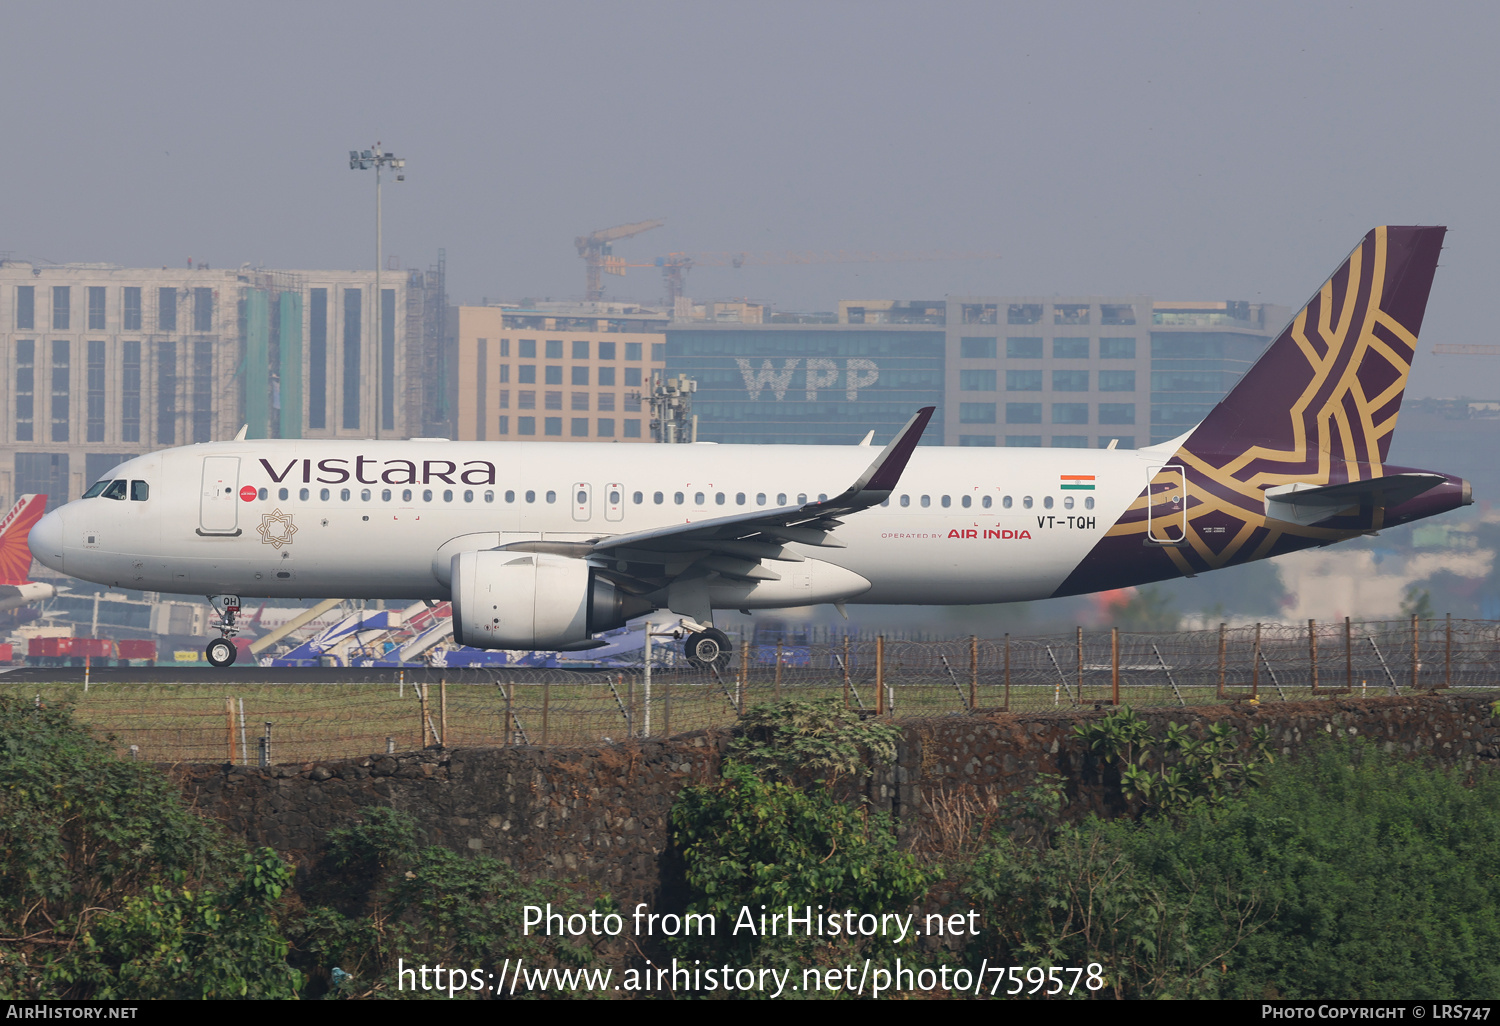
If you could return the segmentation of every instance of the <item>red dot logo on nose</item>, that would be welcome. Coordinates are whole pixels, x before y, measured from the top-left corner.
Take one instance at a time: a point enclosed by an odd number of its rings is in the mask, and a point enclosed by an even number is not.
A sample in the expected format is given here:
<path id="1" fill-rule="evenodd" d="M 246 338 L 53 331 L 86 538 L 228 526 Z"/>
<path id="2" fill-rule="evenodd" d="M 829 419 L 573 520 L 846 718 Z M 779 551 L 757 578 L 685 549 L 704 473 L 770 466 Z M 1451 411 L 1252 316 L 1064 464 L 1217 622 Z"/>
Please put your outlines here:
<path id="1" fill-rule="evenodd" d="M 247 485 L 241 488 L 239 495 L 242 500 L 248 502 L 253 501 L 257 495 L 257 490 L 251 486 Z"/>

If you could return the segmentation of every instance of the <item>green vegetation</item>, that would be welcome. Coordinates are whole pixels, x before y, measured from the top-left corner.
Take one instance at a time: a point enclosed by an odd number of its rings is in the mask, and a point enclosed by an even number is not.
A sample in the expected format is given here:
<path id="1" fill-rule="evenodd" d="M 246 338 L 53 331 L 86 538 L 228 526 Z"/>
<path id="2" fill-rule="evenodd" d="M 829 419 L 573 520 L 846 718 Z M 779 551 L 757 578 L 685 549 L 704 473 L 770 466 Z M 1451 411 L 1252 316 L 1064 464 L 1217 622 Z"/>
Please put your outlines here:
<path id="1" fill-rule="evenodd" d="M 1212 725 L 1197 733 L 1172 723 L 1159 736 L 1126 707 L 1079 727 L 1073 735 L 1112 815 L 1070 818 L 1064 778 L 1042 775 L 1026 790 L 962 819 L 950 844 L 904 851 L 891 821 L 859 798 L 870 767 L 895 757 L 897 730 L 828 704 L 793 701 L 751 709 L 742 719 L 719 782 L 683 789 L 669 819 L 686 889 L 680 911 L 713 915 L 721 927 L 713 937 L 677 937 L 674 955 L 743 967 L 831 967 L 867 957 L 922 965 L 1102 967 L 1103 997 L 1256 999 L 1495 999 L 1500 980 L 1500 778 L 1485 767 L 1467 776 L 1388 755 L 1369 743 L 1330 737 L 1291 760 L 1272 760 L 1268 736 Z M 113 738 L 95 739 L 62 708 L 0 696 L 0 999 L 382 997 L 397 994 L 397 962 L 480 967 L 519 957 L 536 966 L 585 966 L 596 954 L 586 943 L 521 933 L 522 905 L 578 906 L 578 894 L 555 882 L 529 883 L 503 862 L 425 845 L 411 817 L 382 807 L 332 834 L 315 872 L 293 896 L 291 870 L 272 850 L 247 850 L 185 807 L 175 786 L 154 767 L 117 759 Z M 775 937 L 730 929 L 743 906 L 866 912 L 978 912 L 982 931 L 961 951 L 936 952 L 886 939 Z"/>
<path id="2" fill-rule="evenodd" d="M 62 707 L 0 697 L 0 999 L 290 998 L 322 995 L 334 965 L 345 973 L 337 993 L 350 996 L 392 995 L 397 958 L 471 967 L 518 955 L 541 964 L 579 965 L 592 957 L 588 948 L 520 935 L 520 906 L 573 898 L 557 884 L 523 884 L 515 871 L 492 858 L 470 857 L 420 843 L 413 819 L 392 809 L 371 809 L 362 822 L 332 833 L 324 869 L 299 906 L 291 895 L 292 871 L 270 848 L 250 851 L 184 806 L 180 792 L 157 767 L 116 758 L 111 739 L 97 740 Z"/>
<path id="3" fill-rule="evenodd" d="M 1400 614 L 1403 620 L 1415 617 L 1419 620 L 1429 620 L 1437 618 L 1433 603 L 1430 590 L 1426 589 L 1418 590 L 1415 585 L 1409 587 L 1400 604 Z"/>
<path id="4" fill-rule="evenodd" d="M 408 814 L 387 808 L 368 809 L 360 824 L 330 832 L 323 885 L 312 890 L 310 907 L 289 924 L 300 959 L 327 972 L 336 966 L 346 975 L 336 992 L 343 997 L 448 997 L 447 992 L 412 993 L 414 982 L 408 977 L 404 993 L 398 987 L 398 967 L 422 964 L 465 968 L 498 965 L 507 959 L 524 958 L 531 964 L 577 966 L 593 961 L 593 952 L 586 944 L 522 933 L 522 906 L 564 902 L 574 912 L 573 895 L 554 882 L 524 883 L 517 871 L 491 856 L 464 856 L 444 848 L 419 845 L 417 824 Z M 601 912 L 614 911 L 607 901 L 594 906 Z"/>
<path id="5" fill-rule="evenodd" d="M 866 774 L 861 752 L 886 761 L 893 757 L 899 733 L 889 725 L 859 721 L 836 704 L 791 701 L 748 709 L 718 782 L 681 791 L 670 816 L 674 843 L 682 858 L 691 895 L 687 912 L 713 915 L 721 926 L 716 937 L 683 941 L 680 955 L 741 964 L 836 964 L 850 952 L 850 945 L 729 930 L 743 908 L 775 910 L 809 905 L 833 911 L 905 911 L 921 899 L 938 872 L 920 867 L 912 855 L 899 851 L 891 819 L 830 790 L 836 777 Z M 788 781 L 817 774 L 804 788 Z"/>
<path id="6" fill-rule="evenodd" d="M 1116 785 L 1130 812 L 1146 816 L 1180 814 L 1197 808 L 1221 806 L 1231 795 L 1262 780 L 1265 767 L 1274 762 L 1267 729 L 1255 728 L 1247 746 L 1242 746 L 1233 727 L 1226 724 L 1211 724 L 1202 738 L 1192 737 L 1187 727 L 1171 722 L 1160 740 L 1151 734 L 1148 725 L 1126 706 L 1104 717 L 1075 727 L 1073 735 L 1097 761 L 1103 783 Z"/>
<path id="7" fill-rule="evenodd" d="M 1136 588 L 1126 602 L 1109 608 L 1111 625 L 1125 631 L 1177 631 L 1182 615 L 1174 608 L 1171 594 L 1165 589 L 1155 584 Z"/>
<path id="8" fill-rule="evenodd" d="M 731 760 L 785 781 L 797 777 L 835 780 L 841 775 L 868 775 L 864 755 L 879 761 L 893 760 L 901 732 L 888 724 L 862 720 L 835 701 L 805 701 L 795 699 L 750 707 L 738 720 L 736 734 L 728 752 Z"/>
<path id="9" fill-rule="evenodd" d="M 1052 845 L 1038 849 L 1001 835 L 976 861 L 964 889 L 991 927 L 969 955 L 1006 964 L 1104 964 L 1110 992 L 1120 997 L 1327 998 L 1489 998 L 1500 994 L 1500 971 L 1491 955 L 1500 941 L 1500 778 L 1484 772 L 1468 784 L 1456 773 L 1386 756 L 1370 744 L 1330 740 L 1294 762 L 1265 769 L 1261 783 L 1217 799 L 1179 802 L 1173 817 L 1142 807 L 1133 815 L 1060 828 Z"/>
<path id="10" fill-rule="evenodd" d="M 1212 725 L 1198 737 L 1174 723 L 1158 738 L 1127 708 L 1078 728 L 1074 735 L 1091 753 L 1097 780 L 1116 795 L 1113 816 L 1065 824 L 1063 780 L 1046 776 L 988 816 L 967 821 L 982 834 L 919 862 L 897 850 L 889 823 L 847 797 L 838 801 L 821 778 L 793 787 L 790 752 L 815 753 L 848 724 L 822 724 L 804 709 L 758 709 L 735 744 L 721 784 L 685 790 L 672 814 L 673 836 L 684 857 L 693 910 L 731 916 L 741 907 L 821 904 L 833 909 L 979 911 L 985 928 L 962 954 L 970 966 L 1102 966 L 1105 996 L 1125 998 L 1492 998 L 1500 993 L 1500 971 L 1490 954 L 1500 945 L 1500 778 L 1483 772 L 1472 779 L 1384 754 L 1368 743 L 1328 739 L 1292 762 L 1274 762 L 1264 730 L 1242 739 L 1225 725 Z M 720 938 L 713 957 L 806 966 L 838 963 L 860 946 L 784 938 Z M 911 965 L 951 960 L 910 946 L 897 952 Z M 931 885 L 942 876 L 956 889 L 946 906 Z"/>
<path id="11" fill-rule="evenodd" d="M 133 998 L 283 997 L 293 996 L 302 979 L 286 962 L 288 947 L 276 923 L 275 908 L 290 880 L 290 872 L 273 851 L 245 852 L 183 806 L 179 792 L 158 769 L 117 760 L 107 742 L 94 739 L 66 710 L 0 696 L 0 944 L 0 997 Z"/>

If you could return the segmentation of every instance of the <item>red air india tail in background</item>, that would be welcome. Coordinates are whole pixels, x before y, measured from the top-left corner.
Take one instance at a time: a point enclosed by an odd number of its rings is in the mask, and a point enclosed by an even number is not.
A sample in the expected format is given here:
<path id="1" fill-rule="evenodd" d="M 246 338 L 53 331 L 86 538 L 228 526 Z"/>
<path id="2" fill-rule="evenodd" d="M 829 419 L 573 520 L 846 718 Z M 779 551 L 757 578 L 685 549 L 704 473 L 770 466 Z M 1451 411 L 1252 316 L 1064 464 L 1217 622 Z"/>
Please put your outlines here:
<path id="1" fill-rule="evenodd" d="M 21 496 L 0 522 L 0 585 L 19 585 L 28 582 L 33 555 L 28 545 L 28 537 L 32 528 L 45 513 L 47 496 L 42 494 L 28 494 Z"/>

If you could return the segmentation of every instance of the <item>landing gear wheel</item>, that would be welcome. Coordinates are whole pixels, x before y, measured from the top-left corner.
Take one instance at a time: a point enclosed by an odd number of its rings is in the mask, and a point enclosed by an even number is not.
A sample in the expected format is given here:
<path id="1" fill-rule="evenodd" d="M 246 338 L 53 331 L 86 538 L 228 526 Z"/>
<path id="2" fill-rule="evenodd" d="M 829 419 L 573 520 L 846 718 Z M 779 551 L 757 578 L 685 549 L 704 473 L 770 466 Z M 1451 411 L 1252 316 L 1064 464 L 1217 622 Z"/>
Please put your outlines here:
<path id="1" fill-rule="evenodd" d="M 215 667 L 227 667 L 235 662 L 238 652 L 237 647 L 227 639 L 222 638 L 211 641 L 206 647 L 205 654 L 207 661 Z"/>
<path id="2" fill-rule="evenodd" d="M 684 644 L 685 655 L 694 666 L 704 670 L 714 666 L 722 670 L 730 664 L 731 644 L 727 635 L 716 629 L 711 628 L 705 631 L 689 635 Z"/>

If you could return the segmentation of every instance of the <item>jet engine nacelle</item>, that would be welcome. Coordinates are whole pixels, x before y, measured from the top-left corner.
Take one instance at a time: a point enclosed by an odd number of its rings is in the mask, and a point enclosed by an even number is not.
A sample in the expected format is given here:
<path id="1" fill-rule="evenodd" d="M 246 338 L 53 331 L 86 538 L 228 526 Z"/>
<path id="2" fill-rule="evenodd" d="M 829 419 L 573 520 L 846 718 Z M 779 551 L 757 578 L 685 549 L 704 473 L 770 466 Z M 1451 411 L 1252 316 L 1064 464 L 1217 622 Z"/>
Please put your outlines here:
<path id="1" fill-rule="evenodd" d="M 622 592 L 581 559 L 550 554 L 502 550 L 461 551 L 451 560 L 451 585 L 454 637 L 458 643 L 480 649 L 534 649 L 551 650 L 592 647 L 589 643 L 593 634 L 623 626 L 629 618 L 651 611 L 651 604 Z"/>

